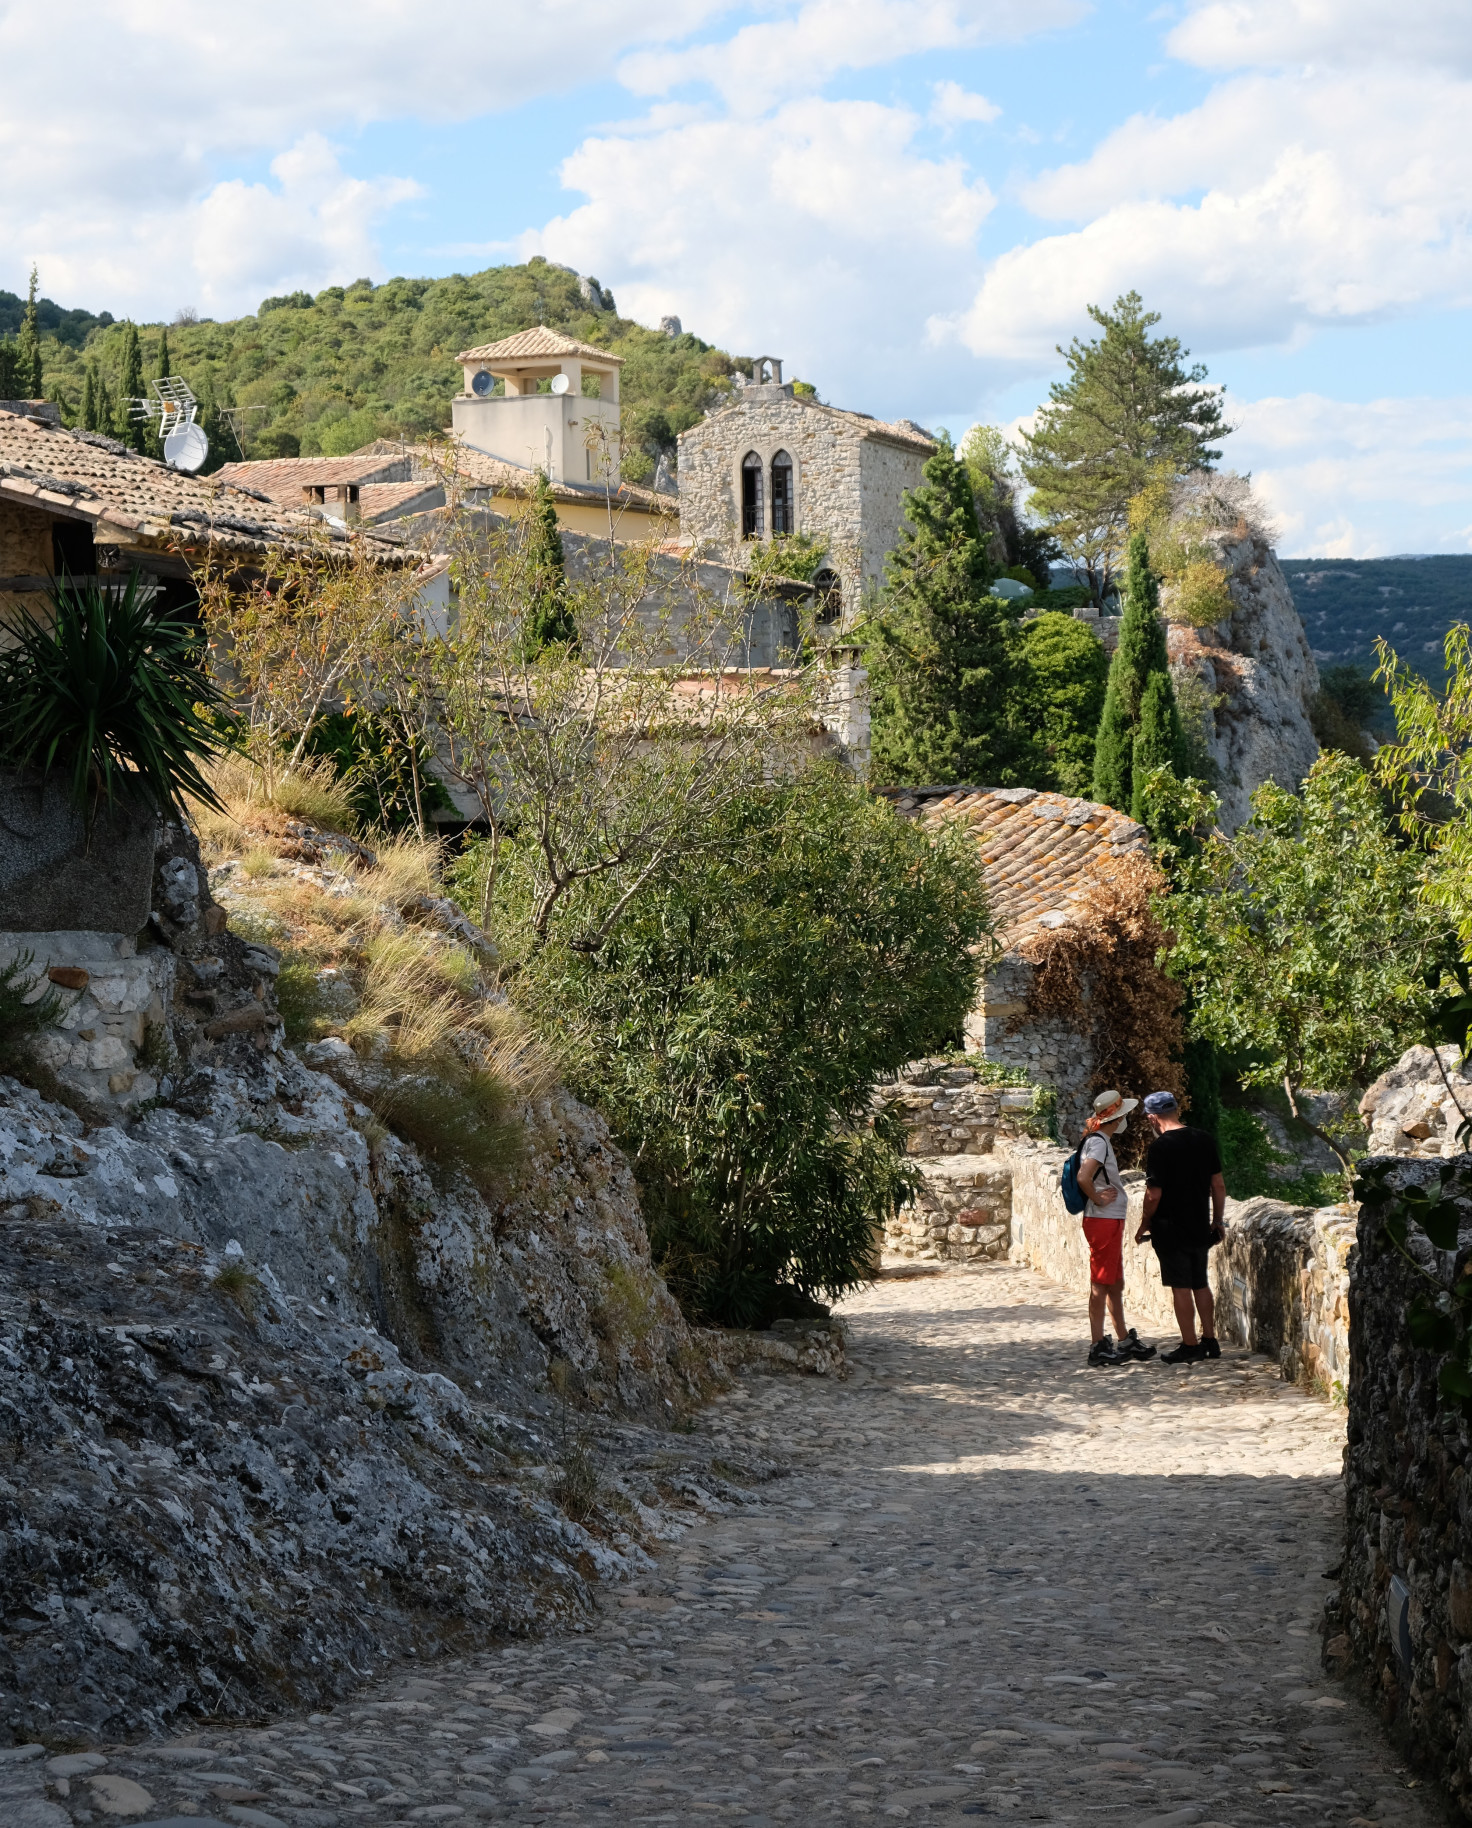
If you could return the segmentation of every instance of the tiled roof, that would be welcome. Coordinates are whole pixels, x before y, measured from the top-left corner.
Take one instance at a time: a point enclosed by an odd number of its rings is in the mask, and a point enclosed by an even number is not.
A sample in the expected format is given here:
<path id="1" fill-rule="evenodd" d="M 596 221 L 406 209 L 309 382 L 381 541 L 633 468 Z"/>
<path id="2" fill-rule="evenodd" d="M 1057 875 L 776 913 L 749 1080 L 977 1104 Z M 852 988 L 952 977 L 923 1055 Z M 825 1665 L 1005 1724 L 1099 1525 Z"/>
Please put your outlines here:
<path id="1" fill-rule="evenodd" d="M 973 836 L 980 850 L 999 938 L 1010 951 L 1041 927 L 1064 925 L 1105 858 L 1148 853 L 1148 835 L 1142 826 L 1105 805 L 1052 792 L 963 786 L 881 789 L 900 813 L 932 826 L 955 819 Z"/>
<path id="2" fill-rule="evenodd" d="M 803 395 L 792 394 L 787 397 L 793 404 L 843 421 L 864 437 L 895 443 L 928 456 L 937 449 L 935 438 L 914 422 L 907 420 L 892 422 L 878 420 L 868 415 L 827 405 Z M 755 408 L 775 395 L 776 389 L 763 386 L 757 389 L 757 400 L 746 400 L 744 390 L 734 391 L 726 405 L 716 409 L 712 416 L 748 405 Z"/>
<path id="3" fill-rule="evenodd" d="M 123 543 L 164 551 L 202 552 L 208 548 L 245 555 L 277 549 L 300 550 L 310 541 L 344 541 L 348 536 L 314 511 L 283 512 L 255 490 L 181 472 L 134 453 L 110 439 L 40 423 L 36 419 L 0 412 L 0 498 L 91 522 L 104 543 L 111 527 L 130 537 Z M 393 563 L 403 562 L 388 546 L 370 538 L 367 549 Z"/>
<path id="4" fill-rule="evenodd" d="M 458 362 L 502 360 L 512 362 L 541 358 L 554 359 L 578 357 L 608 365 L 622 366 L 624 358 L 545 327 L 539 326 L 485 345 L 476 346 L 461 352 L 454 360 Z"/>
<path id="5" fill-rule="evenodd" d="M 887 440 L 907 445 L 930 454 L 938 448 L 935 439 L 913 421 L 905 420 L 894 422 L 881 421 L 864 414 L 833 407 L 820 407 L 854 425 L 863 435 L 881 437 Z"/>
<path id="6" fill-rule="evenodd" d="M 401 446 L 371 447 L 346 456 L 295 458 L 227 463 L 216 473 L 220 480 L 258 491 L 282 507 L 301 506 L 303 488 L 407 479 L 408 472 Z M 402 475 L 390 476 L 397 464 Z"/>
<path id="7" fill-rule="evenodd" d="M 362 521 L 376 523 L 389 521 L 407 513 L 415 513 L 445 505 L 443 490 L 435 480 L 393 481 L 368 483 L 361 486 L 359 506 Z"/>
<path id="8" fill-rule="evenodd" d="M 536 474 L 533 470 L 487 454 L 456 440 L 437 445 L 409 447 L 416 479 L 437 476 L 446 468 L 467 485 L 513 496 L 527 493 Z M 613 490 L 614 505 L 672 517 L 678 515 L 678 499 L 674 494 L 659 492 L 622 481 Z M 553 482 L 550 486 L 555 500 L 599 508 L 606 498 L 602 484 Z M 379 448 L 401 451 L 403 447 L 386 445 L 366 447 L 365 456 Z"/>

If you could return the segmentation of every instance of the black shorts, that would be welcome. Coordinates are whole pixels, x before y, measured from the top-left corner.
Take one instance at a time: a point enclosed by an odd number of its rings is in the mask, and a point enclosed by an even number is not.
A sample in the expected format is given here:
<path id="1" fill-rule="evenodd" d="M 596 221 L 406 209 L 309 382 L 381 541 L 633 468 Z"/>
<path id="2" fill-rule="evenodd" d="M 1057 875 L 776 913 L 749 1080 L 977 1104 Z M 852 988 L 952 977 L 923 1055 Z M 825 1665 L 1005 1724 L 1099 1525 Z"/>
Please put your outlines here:
<path id="1" fill-rule="evenodd" d="M 1192 1248 L 1171 1248 L 1158 1252 L 1162 1284 L 1173 1289 L 1199 1290 L 1209 1288 L 1209 1247 Z"/>

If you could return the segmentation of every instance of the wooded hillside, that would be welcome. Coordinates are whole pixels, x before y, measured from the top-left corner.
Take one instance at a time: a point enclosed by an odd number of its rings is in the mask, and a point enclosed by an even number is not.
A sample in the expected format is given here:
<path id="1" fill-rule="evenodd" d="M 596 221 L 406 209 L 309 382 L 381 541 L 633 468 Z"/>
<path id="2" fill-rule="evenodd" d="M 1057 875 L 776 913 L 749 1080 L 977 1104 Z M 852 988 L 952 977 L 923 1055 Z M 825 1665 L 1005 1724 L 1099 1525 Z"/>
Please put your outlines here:
<path id="1" fill-rule="evenodd" d="M 1375 637 L 1382 635 L 1409 664 L 1439 680 L 1442 674 L 1442 644 L 1447 629 L 1456 622 L 1472 620 L 1472 555 L 1436 555 L 1365 560 L 1301 559 L 1283 561 L 1283 569 L 1319 666 L 1339 664 L 1373 665 Z"/>
<path id="2" fill-rule="evenodd" d="M 673 456 L 674 438 L 728 391 L 730 374 L 740 363 L 689 333 L 672 338 L 593 306 L 582 294 L 576 274 L 535 257 L 529 263 L 436 279 L 395 278 L 378 287 L 367 281 L 266 299 L 254 315 L 234 320 L 140 326 L 144 377 L 157 375 L 161 337 L 167 335 L 170 364 L 209 406 L 251 408 L 235 415 L 244 452 L 238 454 L 228 424 L 210 423 L 215 459 L 346 453 L 378 437 L 416 437 L 449 425 L 449 399 L 463 384 L 453 359 L 459 350 L 544 323 L 625 357 L 622 387 L 627 476 L 636 481 L 651 475 L 661 450 Z M 115 402 L 123 370 L 125 327 L 105 315 L 63 311 L 44 299 L 40 305 L 47 396 L 60 404 L 68 424 L 79 420 L 87 365 L 94 364 L 106 398 Z M 24 303 L 0 293 L 0 335 Z"/>

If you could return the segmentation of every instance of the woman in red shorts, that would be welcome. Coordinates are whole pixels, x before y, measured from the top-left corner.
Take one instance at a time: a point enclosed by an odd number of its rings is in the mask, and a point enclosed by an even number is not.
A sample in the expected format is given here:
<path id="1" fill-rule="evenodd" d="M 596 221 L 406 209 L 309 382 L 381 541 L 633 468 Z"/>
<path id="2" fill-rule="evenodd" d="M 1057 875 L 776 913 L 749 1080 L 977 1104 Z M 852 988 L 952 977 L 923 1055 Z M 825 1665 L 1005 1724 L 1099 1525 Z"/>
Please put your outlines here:
<path id="1" fill-rule="evenodd" d="M 1115 1365 L 1155 1356 L 1155 1347 L 1142 1345 L 1134 1329 L 1126 1330 L 1122 1298 L 1124 1278 L 1122 1246 L 1128 1207 L 1111 1139 L 1126 1130 L 1128 1114 L 1139 1102 L 1110 1089 L 1096 1096 L 1085 1130 L 1077 1172 L 1078 1184 L 1089 1200 L 1081 1223 L 1090 1248 L 1090 1285 L 1089 1308 L 1092 1343 L 1088 1358 L 1089 1366 Z M 1118 1333 L 1118 1345 L 1104 1330 L 1106 1303 Z"/>

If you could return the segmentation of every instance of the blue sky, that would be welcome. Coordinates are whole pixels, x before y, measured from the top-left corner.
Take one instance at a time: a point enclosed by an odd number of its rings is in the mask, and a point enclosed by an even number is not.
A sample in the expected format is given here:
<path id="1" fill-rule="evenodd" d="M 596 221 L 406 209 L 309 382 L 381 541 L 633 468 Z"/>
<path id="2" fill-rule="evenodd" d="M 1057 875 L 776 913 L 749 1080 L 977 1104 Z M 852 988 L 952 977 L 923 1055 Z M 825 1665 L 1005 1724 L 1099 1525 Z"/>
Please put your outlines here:
<path id="1" fill-rule="evenodd" d="M 188 303 L 213 316 L 249 310 L 267 293 L 373 276 L 465 270 L 539 251 L 602 279 L 626 313 L 652 323 L 666 313 L 733 351 L 778 353 L 836 403 L 962 431 L 978 417 L 1012 425 L 1034 410 L 1059 370 L 1054 345 L 1088 329 L 1086 306 L 1135 285 L 1228 390 L 1228 462 L 1254 473 L 1290 555 L 1472 550 L 1472 384 L 1466 355 L 1472 287 L 1472 162 L 1462 125 L 1472 112 L 1472 9 L 1456 0 L 1186 0 L 1164 7 L 1111 0 L 789 0 L 729 8 L 707 0 L 546 0 L 538 6 L 363 0 L 347 17 L 262 0 L 228 37 L 202 11 L 168 15 L 118 0 L 59 0 L 46 10 L 0 1 L 0 57 L 13 75 L 0 143 L 10 177 L 0 202 L 0 284 L 19 289 L 32 258 L 58 301 L 157 317 Z M 89 96 L 87 108 L 56 109 L 57 94 Z"/>

